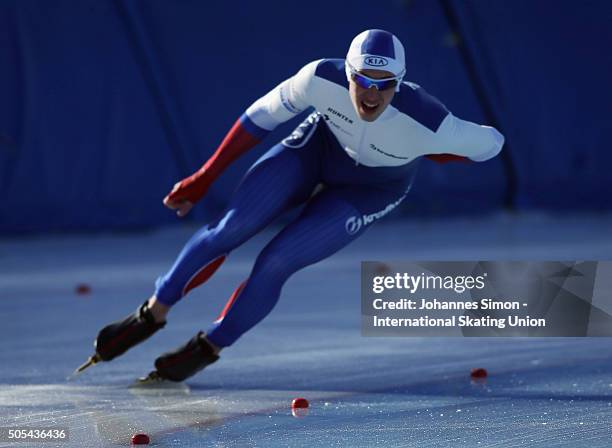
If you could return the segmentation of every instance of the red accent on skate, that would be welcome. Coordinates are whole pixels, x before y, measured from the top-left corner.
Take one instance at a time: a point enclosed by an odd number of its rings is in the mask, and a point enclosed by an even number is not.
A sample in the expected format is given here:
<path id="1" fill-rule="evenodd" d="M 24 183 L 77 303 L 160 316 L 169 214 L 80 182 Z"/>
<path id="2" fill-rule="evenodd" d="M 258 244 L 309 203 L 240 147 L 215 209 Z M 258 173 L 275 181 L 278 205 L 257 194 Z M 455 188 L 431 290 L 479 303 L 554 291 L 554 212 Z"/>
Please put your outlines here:
<path id="1" fill-rule="evenodd" d="M 234 302 L 242 291 L 247 281 L 246 279 L 245 281 L 241 283 L 237 289 L 235 290 L 222 311 L 215 321 L 216 322 L 220 322 L 225 316 L 230 309 Z"/>
<path id="2" fill-rule="evenodd" d="M 292 402 L 292 409 L 299 409 L 308 408 L 309 404 L 308 400 L 302 397 L 297 397 L 299 398 L 295 398 Z"/>
<path id="3" fill-rule="evenodd" d="M 150 443 L 150 439 L 148 435 L 143 433 L 136 433 L 138 434 L 134 434 L 131 438 L 131 443 L 134 445 L 139 445 L 148 444 Z"/>
<path id="4" fill-rule="evenodd" d="M 129 327 L 123 332 L 124 333 L 119 334 L 112 339 L 107 343 L 105 347 L 107 350 L 116 345 L 117 343 L 133 333 L 136 327 L 133 325 Z M 98 350 L 96 345 L 96 351 L 100 354 Z"/>
<path id="5" fill-rule="evenodd" d="M 160 368 L 165 368 L 170 367 L 174 365 L 182 363 L 184 360 L 192 358 L 198 349 L 199 347 L 198 343 L 201 343 L 200 339 L 205 334 L 200 331 L 197 335 L 198 342 L 190 351 L 186 351 L 175 356 L 167 359 L 163 361 L 156 360 L 155 365 Z"/>
<path id="6" fill-rule="evenodd" d="M 471 378 L 480 379 L 485 378 L 489 375 L 488 374 L 487 370 L 483 368 L 475 368 L 471 370 L 471 375 L 470 373 Z"/>
<path id="7" fill-rule="evenodd" d="M 442 164 L 455 161 L 460 162 L 466 163 L 470 163 L 471 161 L 469 158 L 452 154 L 431 154 L 424 156 L 427 158 L 438 163 Z"/>
<path id="8" fill-rule="evenodd" d="M 186 285 L 183 290 L 183 296 L 187 294 L 191 290 L 205 282 L 211 277 L 225 260 L 227 255 L 223 255 L 218 257 L 210 262 L 202 268 L 193 276 L 191 278 Z"/>

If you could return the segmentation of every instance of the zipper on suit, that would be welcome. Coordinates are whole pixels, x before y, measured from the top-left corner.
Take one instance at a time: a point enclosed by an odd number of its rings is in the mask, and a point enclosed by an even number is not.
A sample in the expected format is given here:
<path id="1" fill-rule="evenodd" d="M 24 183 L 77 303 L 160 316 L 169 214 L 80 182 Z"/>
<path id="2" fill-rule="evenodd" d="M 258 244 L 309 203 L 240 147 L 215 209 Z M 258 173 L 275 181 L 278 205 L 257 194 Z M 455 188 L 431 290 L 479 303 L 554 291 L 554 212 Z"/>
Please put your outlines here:
<path id="1" fill-rule="evenodd" d="M 361 148 L 365 137 L 366 131 L 366 126 L 364 123 L 363 128 L 358 145 L 356 149 L 357 158 L 354 165 L 358 166 L 359 164 L 361 153 Z"/>

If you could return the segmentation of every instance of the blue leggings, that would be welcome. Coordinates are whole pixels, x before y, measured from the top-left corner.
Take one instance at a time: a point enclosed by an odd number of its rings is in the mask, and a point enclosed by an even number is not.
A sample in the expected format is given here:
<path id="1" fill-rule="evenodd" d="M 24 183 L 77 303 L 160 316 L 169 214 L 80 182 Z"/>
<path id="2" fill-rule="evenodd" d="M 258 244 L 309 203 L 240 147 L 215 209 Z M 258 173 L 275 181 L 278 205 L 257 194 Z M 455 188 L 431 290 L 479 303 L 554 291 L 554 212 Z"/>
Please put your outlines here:
<path id="1" fill-rule="evenodd" d="M 207 336 L 216 346 L 225 347 L 231 345 L 243 334 L 257 324 L 273 309 L 279 298 L 282 286 L 294 272 L 328 257 L 361 235 L 367 227 L 397 206 L 406 195 L 415 167 L 385 168 L 370 168 L 355 164 L 338 144 L 319 114 L 313 114 L 289 137 L 271 149 L 252 166 L 231 198 L 228 206 L 219 219 L 203 227 L 187 243 L 169 272 L 157 280 L 155 293 L 159 301 L 169 306 L 173 305 L 192 288 L 202 283 L 215 271 L 230 252 L 260 231 L 287 209 L 305 203 L 305 207 L 299 216 L 280 231 L 259 254 L 250 275 L 235 291 L 219 317 L 207 331 Z M 312 194 L 320 183 L 323 187 L 317 194 Z"/>

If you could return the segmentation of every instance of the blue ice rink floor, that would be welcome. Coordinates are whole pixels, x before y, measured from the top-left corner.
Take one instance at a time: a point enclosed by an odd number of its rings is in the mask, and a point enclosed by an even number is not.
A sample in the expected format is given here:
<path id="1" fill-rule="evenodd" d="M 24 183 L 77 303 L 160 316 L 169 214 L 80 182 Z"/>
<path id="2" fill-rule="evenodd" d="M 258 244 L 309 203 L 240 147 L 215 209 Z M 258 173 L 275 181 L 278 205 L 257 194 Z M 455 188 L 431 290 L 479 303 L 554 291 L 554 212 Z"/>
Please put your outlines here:
<path id="1" fill-rule="evenodd" d="M 100 327 L 132 311 L 150 295 L 155 278 L 167 268 L 196 227 L 171 228 L 147 233 L 0 239 L 0 427 L 68 427 L 69 442 L 37 444 L 0 442 L 3 446 L 128 447 L 133 433 L 146 431 L 155 447 L 477 447 L 612 447 L 612 341 L 607 338 L 564 339 L 363 338 L 360 334 L 360 260 L 612 260 L 612 216 L 522 216 L 502 215 L 481 219 L 468 218 L 437 221 L 379 222 L 361 239 L 328 260 L 296 274 L 286 285 L 279 305 L 265 321 L 224 352 L 220 361 L 187 382 L 187 387 L 164 390 L 132 390 L 126 386 L 150 371 L 155 357 L 185 341 L 215 318 L 236 286 L 248 275 L 253 258 L 275 231 L 266 231 L 235 252 L 209 283 L 191 293 L 170 313 L 168 326 L 150 340 L 111 363 L 97 365 L 72 381 L 65 378 L 93 352 L 92 342 Z M 299 395 L 311 400 L 309 414 L 298 419 L 291 414 L 290 401 Z M 469 373 L 473 367 L 485 367 L 490 373 L 485 383 L 471 383 Z M 91 295 L 74 294 L 78 283 L 91 284 Z"/>

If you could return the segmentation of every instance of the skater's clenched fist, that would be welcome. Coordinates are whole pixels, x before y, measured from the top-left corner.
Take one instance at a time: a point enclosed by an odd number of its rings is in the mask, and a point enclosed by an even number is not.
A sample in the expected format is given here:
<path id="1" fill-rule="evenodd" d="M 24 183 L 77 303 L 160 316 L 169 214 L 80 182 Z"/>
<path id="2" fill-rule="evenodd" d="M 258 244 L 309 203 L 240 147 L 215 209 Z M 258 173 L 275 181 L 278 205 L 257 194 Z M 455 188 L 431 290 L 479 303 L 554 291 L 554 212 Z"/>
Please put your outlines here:
<path id="1" fill-rule="evenodd" d="M 172 190 L 163 200 L 164 205 L 169 208 L 176 211 L 177 216 L 183 217 L 189 213 L 192 208 L 194 204 L 188 200 L 181 197 L 179 193 L 181 186 L 181 182 L 177 182 L 174 186 Z"/>

